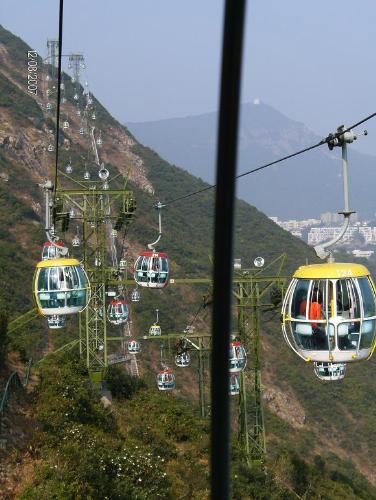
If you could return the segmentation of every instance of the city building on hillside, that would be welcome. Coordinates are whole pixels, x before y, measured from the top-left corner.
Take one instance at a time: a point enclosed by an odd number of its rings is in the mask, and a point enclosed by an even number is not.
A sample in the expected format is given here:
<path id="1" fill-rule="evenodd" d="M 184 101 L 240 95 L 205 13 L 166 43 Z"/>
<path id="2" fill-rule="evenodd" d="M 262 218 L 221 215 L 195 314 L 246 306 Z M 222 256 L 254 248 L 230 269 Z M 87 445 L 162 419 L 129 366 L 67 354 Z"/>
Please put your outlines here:
<path id="1" fill-rule="evenodd" d="M 341 244 L 347 244 L 359 239 L 362 243 L 374 245 L 376 244 L 376 227 L 356 225 L 351 225 L 347 230 L 340 243 Z M 319 227 L 317 228 L 311 228 L 308 234 L 308 244 L 313 246 L 333 238 L 339 234 L 341 230 L 341 227 Z"/>
<path id="2" fill-rule="evenodd" d="M 352 251 L 352 255 L 357 258 L 370 258 L 374 253 L 374 251 L 372 250 L 365 250 L 355 249 Z"/>
<path id="3" fill-rule="evenodd" d="M 341 223 L 343 220 L 343 215 L 338 213 L 326 212 L 320 215 L 320 220 L 322 224 L 327 225 L 331 225 Z M 354 222 L 358 221 L 358 214 L 355 213 L 351 215 L 351 221 Z"/>

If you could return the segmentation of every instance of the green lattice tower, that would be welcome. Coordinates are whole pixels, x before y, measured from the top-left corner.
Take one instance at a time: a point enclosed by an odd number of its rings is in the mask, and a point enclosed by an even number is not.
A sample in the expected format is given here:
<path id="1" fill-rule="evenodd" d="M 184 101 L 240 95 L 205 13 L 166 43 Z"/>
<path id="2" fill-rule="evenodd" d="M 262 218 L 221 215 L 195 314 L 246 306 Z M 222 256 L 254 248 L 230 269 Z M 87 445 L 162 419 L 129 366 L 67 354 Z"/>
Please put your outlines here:
<path id="1" fill-rule="evenodd" d="M 83 263 L 91 285 L 91 298 L 88 306 L 84 312 L 80 314 L 79 323 L 80 353 L 85 357 L 91 380 L 95 385 L 99 386 L 104 377 L 108 365 L 107 350 L 106 293 L 108 285 L 113 282 L 118 283 L 115 278 L 117 269 L 109 265 L 111 248 L 108 244 L 108 230 L 113 224 L 119 229 L 130 222 L 136 206 L 132 192 L 125 189 L 102 189 L 100 183 L 88 182 L 86 189 L 58 189 L 54 202 L 54 225 L 61 223 L 62 229 L 67 229 L 71 219 L 80 221 L 82 225 L 82 233 Z M 72 217 L 69 213 L 73 206 L 77 214 Z"/>
<path id="2" fill-rule="evenodd" d="M 262 400 L 261 369 L 261 312 L 273 309 L 277 306 L 270 298 L 270 293 L 273 287 L 279 289 L 282 298 L 286 278 L 279 277 L 285 260 L 285 255 L 281 255 L 264 268 L 249 269 L 236 272 L 234 278 L 234 295 L 236 300 L 237 316 L 237 329 L 239 338 L 247 353 L 247 366 L 240 376 L 240 390 L 238 403 L 239 413 L 239 424 L 238 439 L 248 463 L 262 463 L 265 458 L 266 451 L 264 418 Z M 267 275 L 274 268 L 277 272 L 272 276 Z"/>

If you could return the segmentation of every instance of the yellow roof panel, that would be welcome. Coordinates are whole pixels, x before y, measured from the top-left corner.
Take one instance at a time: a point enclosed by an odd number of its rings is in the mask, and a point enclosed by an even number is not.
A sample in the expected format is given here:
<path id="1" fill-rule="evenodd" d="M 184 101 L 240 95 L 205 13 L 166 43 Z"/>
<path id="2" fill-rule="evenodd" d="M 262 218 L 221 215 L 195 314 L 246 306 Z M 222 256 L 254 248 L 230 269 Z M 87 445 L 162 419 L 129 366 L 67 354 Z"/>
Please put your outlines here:
<path id="1" fill-rule="evenodd" d="M 331 279 L 346 278 L 366 276 L 370 274 L 367 268 L 361 264 L 347 263 L 326 263 L 322 264 L 317 264 L 302 266 L 297 269 L 293 276 L 294 278 L 311 279 Z"/>
<path id="2" fill-rule="evenodd" d="M 79 266 L 80 262 L 76 259 L 70 258 L 62 258 L 58 259 L 51 259 L 38 262 L 37 266 L 35 267 L 40 268 L 56 267 L 65 266 Z"/>

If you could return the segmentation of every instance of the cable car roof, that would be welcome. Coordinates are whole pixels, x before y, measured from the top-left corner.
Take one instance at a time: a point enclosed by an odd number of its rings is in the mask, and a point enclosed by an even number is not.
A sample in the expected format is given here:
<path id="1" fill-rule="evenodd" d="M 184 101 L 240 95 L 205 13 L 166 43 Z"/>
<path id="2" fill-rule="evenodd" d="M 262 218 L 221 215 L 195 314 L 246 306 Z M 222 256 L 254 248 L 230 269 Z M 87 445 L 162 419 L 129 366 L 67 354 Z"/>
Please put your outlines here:
<path id="1" fill-rule="evenodd" d="M 167 259 L 167 254 L 162 252 L 144 251 L 140 253 L 139 256 L 154 257 L 166 257 Z"/>
<path id="2" fill-rule="evenodd" d="M 121 304 L 128 305 L 128 304 L 125 300 L 115 299 L 117 300 L 112 300 L 110 303 L 110 305 L 117 305 Z"/>
<path id="3" fill-rule="evenodd" d="M 360 277 L 366 276 L 370 274 L 367 268 L 361 264 L 347 263 L 327 263 L 325 264 L 316 264 L 299 267 L 293 276 L 294 278 L 311 279 L 328 279 Z"/>
<path id="4" fill-rule="evenodd" d="M 59 259 L 56 259 L 46 260 L 38 262 L 36 267 L 39 268 L 57 267 L 66 266 L 79 266 L 80 262 L 76 259 L 72 258 L 63 258 Z"/>

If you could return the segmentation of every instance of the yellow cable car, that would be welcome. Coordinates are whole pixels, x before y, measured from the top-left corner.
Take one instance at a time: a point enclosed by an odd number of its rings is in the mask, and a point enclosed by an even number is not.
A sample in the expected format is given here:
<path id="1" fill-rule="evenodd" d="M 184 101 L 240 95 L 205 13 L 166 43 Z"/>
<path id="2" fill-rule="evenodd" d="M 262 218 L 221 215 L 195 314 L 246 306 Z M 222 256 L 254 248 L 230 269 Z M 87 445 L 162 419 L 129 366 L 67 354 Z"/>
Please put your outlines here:
<path id="1" fill-rule="evenodd" d="M 33 288 L 35 300 L 40 313 L 45 316 L 58 315 L 68 315 L 77 313 L 81 311 L 86 307 L 90 297 L 90 286 L 85 272 L 77 259 L 55 259 L 40 261 L 36 267 L 33 284 Z"/>
<path id="2" fill-rule="evenodd" d="M 365 266 L 359 264 L 345 263 L 328 263 L 303 266 L 296 271 L 286 293 L 282 309 L 282 328 L 285 339 L 289 346 L 301 357 L 307 361 L 344 363 L 358 361 L 369 358 L 375 349 L 376 307 L 375 288 L 368 270 Z"/>

